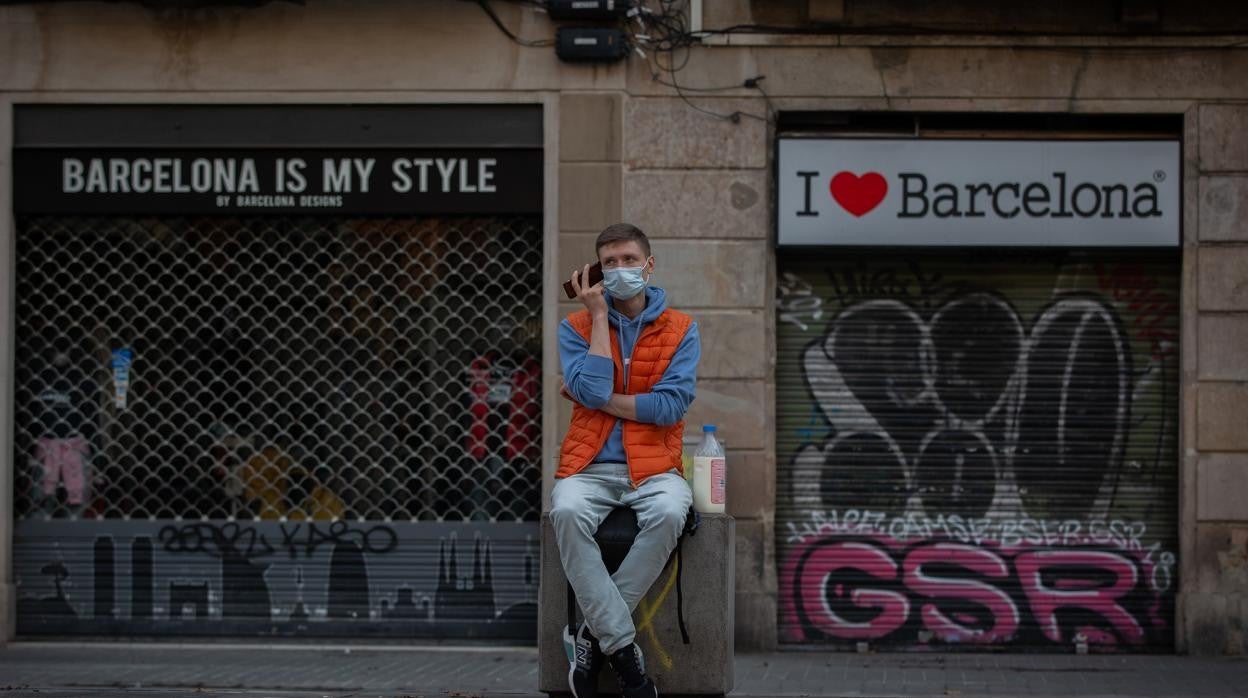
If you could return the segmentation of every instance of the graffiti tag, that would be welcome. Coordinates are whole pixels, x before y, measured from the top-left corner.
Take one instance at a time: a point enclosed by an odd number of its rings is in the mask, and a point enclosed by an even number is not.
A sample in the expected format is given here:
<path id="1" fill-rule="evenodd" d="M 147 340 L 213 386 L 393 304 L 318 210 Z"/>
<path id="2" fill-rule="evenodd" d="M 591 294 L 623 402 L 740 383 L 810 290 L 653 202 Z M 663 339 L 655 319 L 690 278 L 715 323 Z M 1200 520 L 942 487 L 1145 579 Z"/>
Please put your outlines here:
<path id="1" fill-rule="evenodd" d="M 1153 566 L 1140 555 L 1102 547 L 996 547 L 936 539 L 907 544 L 885 537 L 835 535 L 807 538 L 789 556 L 781 571 L 782 622 L 789 641 L 837 640 L 885 640 L 893 642 L 1004 643 L 1025 640 L 1070 643 L 1078 639 L 1095 644 L 1143 645 L 1168 631 L 1161 610 L 1167 598 L 1149 587 Z"/>

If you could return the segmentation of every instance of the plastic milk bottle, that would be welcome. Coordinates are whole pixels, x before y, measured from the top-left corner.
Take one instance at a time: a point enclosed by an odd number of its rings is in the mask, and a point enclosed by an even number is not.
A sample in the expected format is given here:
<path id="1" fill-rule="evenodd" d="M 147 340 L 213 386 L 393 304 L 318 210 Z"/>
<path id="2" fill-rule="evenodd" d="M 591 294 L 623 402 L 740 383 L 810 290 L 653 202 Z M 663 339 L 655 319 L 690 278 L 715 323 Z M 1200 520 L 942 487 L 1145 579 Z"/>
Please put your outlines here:
<path id="1" fill-rule="evenodd" d="M 716 439 L 716 426 L 708 424 L 703 427 L 703 437 L 694 454 L 692 483 L 693 503 L 695 510 L 705 514 L 725 512 L 726 478 L 726 465 L 725 454 L 722 444 Z"/>

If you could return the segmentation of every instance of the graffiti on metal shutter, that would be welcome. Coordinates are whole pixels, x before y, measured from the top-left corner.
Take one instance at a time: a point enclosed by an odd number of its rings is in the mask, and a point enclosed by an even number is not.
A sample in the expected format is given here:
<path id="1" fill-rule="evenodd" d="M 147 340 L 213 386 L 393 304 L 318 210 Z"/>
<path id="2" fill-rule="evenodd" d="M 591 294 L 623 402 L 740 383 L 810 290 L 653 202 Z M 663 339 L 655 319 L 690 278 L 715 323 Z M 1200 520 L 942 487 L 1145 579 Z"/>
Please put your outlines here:
<path id="1" fill-rule="evenodd" d="M 779 507 L 781 639 L 787 642 L 873 641 L 898 645 L 996 643 L 1059 645 L 1078 642 L 1117 647 L 1156 647 L 1171 643 L 1176 568 L 1175 485 L 1177 306 L 1170 266 L 1049 257 L 1020 261 L 860 260 L 789 268 L 778 291 L 781 361 L 802 378 L 806 407 L 781 386 L 781 459 L 789 458 Z"/>
<path id="2" fill-rule="evenodd" d="M 537 549 L 532 524 L 397 523 L 351 522 L 100 521 L 86 532 L 77 521 L 20 521 L 14 573 L 19 586 L 19 633 L 30 634 L 145 632 L 205 635 L 327 636 L 527 639 L 536 623 Z"/>

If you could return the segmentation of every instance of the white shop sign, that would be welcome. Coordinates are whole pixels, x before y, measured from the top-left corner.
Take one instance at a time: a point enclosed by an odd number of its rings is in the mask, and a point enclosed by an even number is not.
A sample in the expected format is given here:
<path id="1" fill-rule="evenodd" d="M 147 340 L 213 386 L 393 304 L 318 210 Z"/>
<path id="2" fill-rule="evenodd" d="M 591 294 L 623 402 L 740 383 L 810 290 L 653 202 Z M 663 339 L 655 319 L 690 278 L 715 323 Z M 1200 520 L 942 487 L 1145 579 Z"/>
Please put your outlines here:
<path id="1" fill-rule="evenodd" d="M 816 139 L 781 138 L 778 147 L 778 244 L 784 246 L 851 245 L 908 246 L 1178 246 L 1180 226 L 1181 147 L 1178 141 L 1063 141 Z"/>

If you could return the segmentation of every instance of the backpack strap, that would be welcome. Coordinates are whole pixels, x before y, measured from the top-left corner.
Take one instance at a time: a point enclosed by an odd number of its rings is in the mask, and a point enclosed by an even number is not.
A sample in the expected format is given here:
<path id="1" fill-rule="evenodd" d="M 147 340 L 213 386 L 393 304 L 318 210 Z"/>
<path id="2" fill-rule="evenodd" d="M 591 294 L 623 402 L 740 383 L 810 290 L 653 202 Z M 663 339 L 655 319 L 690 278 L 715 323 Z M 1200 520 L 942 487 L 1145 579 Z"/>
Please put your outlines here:
<path id="1" fill-rule="evenodd" d="M 683 613 L 683 559 L 681 553 L 681 547 L 685 536 L 695 536 L 701 522 L 701 516 L 691 505 L 686 517 L 685 524 L 680 537 L 679 535 L 673 558 L 677 567 L 677 576 L 676 583 L 678 626 L 681 633 L 683 644 L 691 644 Z"/>
<path id="2" fill-rule="evenodd" d="M 682 583 L 683 575 L 683 560 L 681 554 L 681 546 L 684 536 L 682 535 L 678 540 L 675 555 L 675 563 L 677 566 L 677 578 L 676 583 L 677 603 L 678 625 L 682 638 L 683 644 L 687 645 L 691 644 L 684 617 L 683 608 L 683 587 Z"/>

